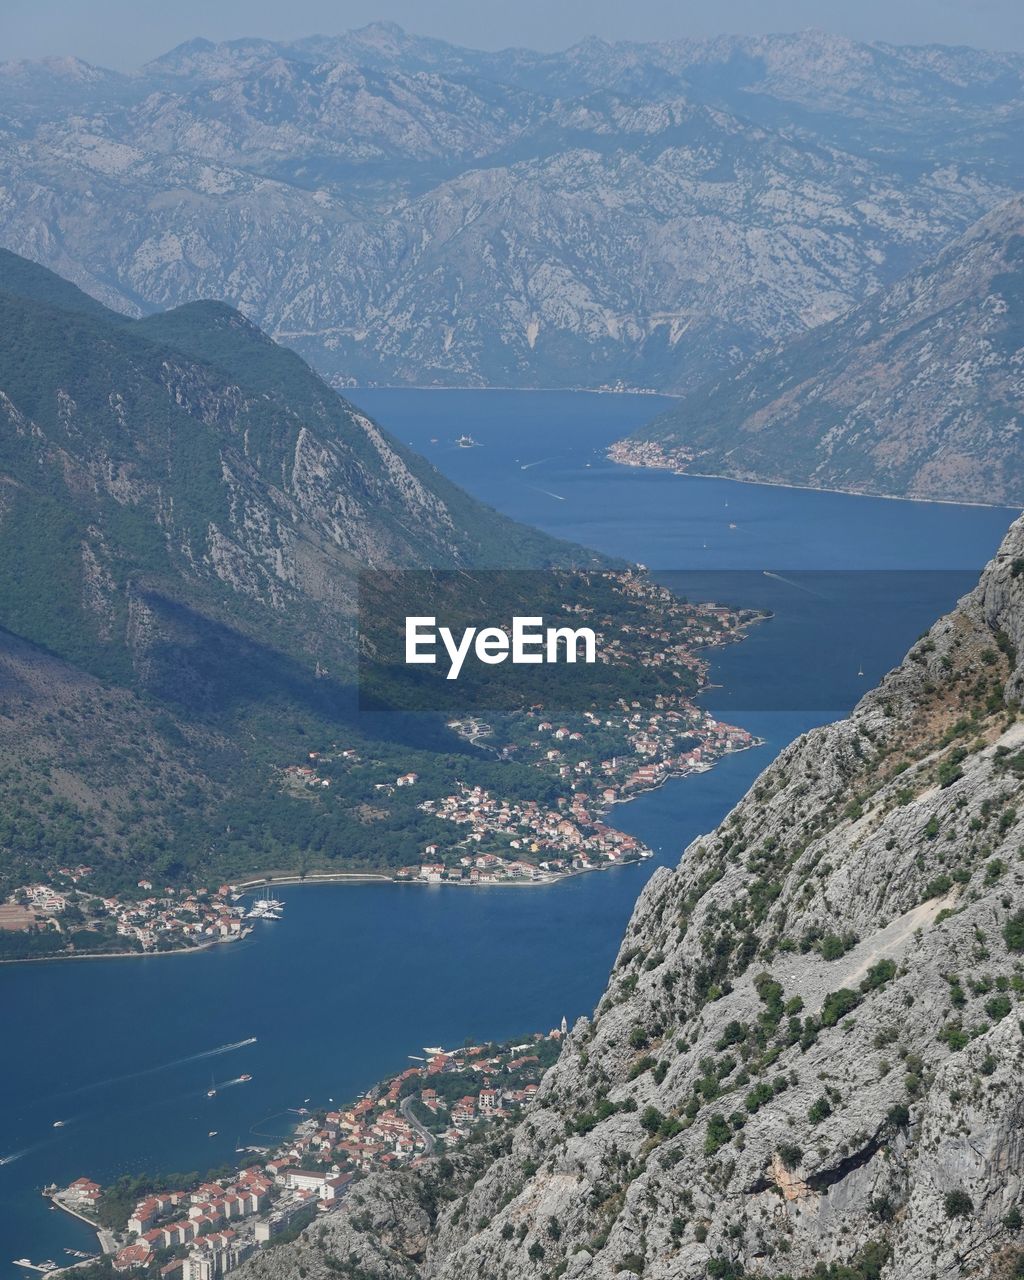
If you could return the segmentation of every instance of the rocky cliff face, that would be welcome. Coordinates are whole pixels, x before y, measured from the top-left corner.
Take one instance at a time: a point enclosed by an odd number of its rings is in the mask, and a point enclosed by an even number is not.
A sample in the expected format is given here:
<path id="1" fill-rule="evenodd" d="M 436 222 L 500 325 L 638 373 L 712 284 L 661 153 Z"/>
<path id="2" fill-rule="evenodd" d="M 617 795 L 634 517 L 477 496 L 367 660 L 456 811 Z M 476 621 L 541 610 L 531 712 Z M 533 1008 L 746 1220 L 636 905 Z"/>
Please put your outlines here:
<path id="1" fill-rule="evenodd" d="M 740 478 L 924 498 L 993 503 L 1024 501 L 1024 458 L 1021 451 L 1021 405 L 1024 400 L 1024 199 L 1017 197 L 993 211 L 929 263 L 832 323 L 753 361 L 729 378 L 707 384 L 614 451 L 616 456 Z"/>
<path id="2" fill-rule="evenodd" d="M 807 734 L 782 753 L 719 828 L 687 849 L 676 871 L 658 871 L 637 904 L 604 997 L 592 1019 L 579 1021 L 524 1119 L 485 1150 L 456 1157 L 456 1169 L 370 1179 L 356 1187 L 348 1209 L 248 1265 L 249 1277 L 411 1276 L 443 1280 L 530 1276 L 686 1278 L 755 1276 L 934 1277 L 1013 1275 L 1022 1260 L 1024 991 L 1023 729 L 1018 704 L 1024 685 L 1024 521 L 1017 521 L 977 586 L 844 721 Z"/>
<path id="3" fill-rule="evenodd" d="M 68 60 L 0 65 L 0 242 L 56 269 L 110 305 L 134 314 L 203 297 L 225 298 L 336 381 L 453 385 L 626 385 L 686 389 L 771 343 L 831 319 L 933 252 L 1021 184 L 1014 129 L 1024 107 L 1021 56 L 860 45 L 818 33 L 750 40 L 609 45 L 592 40 L 559 55 L 478 53 L 381 26 L 337 38 L 281 44 L 266 41 L 192 42 L 127 77 Z"/>

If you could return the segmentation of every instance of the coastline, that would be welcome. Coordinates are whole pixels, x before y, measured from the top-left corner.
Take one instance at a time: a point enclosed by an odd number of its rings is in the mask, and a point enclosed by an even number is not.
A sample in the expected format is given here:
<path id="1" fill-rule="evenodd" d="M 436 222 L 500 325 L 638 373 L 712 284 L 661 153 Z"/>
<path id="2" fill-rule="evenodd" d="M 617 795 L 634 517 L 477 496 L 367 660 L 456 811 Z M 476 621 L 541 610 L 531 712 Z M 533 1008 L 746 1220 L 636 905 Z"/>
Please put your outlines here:
<path id="1" fill-rule="evenodd" d="M 384 873 L 352 871 L 310 872 L 302 876 L 294 872 L 271 872 L 264 876 L 252 876 L 235 884 L 237 890 L 243 892 L 264 887 L 278 886 L 341 883 L 360 883 L 469 889 L 524 889 L 549 887 L 568 879 L 594 872 L 605 872 L 641 864 L 654 855 L 647 849 L 646 855 L 626 861 L 604 863 L 548 874 L 539 879 L 474 882 L 459 879 L 430 881 L 416 878 L 402 878 Z M 244 940 L 251 936 L 253 930 L 250 926 L 242 934 L 211 939 L 195 945 L 158 951 L 133 951 L 94 953 L 61 953 L 45 956 L 0 958 L 0 965 L 131 959 L 146 959 L 187 956 Z M 627 804 L 645 794 L 658 790 L 670 780 L 691 776 L 693 770 L 677 771 L 669 770 L 662 778 L 606 803 L 599 811 L 604 816 L 614 805 Z M 755 738 L 747 746 L 735 748 L 724 754 L 734 754 L 765 745 L 763 739 Z"/>
<path id="2" fill-rule="evenodd" d="M 343 882 L 369 882 L 392 881 L 393 877 L 383 873 L 355 871 L 349 872 L 340 871 L 299 873 L 286 871 L 278 872 L 274 871 L 262 876 L 254 876 L 234 884 L 235 889 L 243 892 L 251 889 L 273 885 L 300 885 L 312 882 L 320 883 Z"/>
<path id="3" fill-rule="evenodd" d="M 59 1275 L 93 1264 L 103 1257 L 108 1257 L 116 1251 L 115 1244 L 109 1231 L 94 1220 L 69 1205 L 63 1200 L 61 1193 L 44 1190 L 43 1195 L 50 1200 L 53 1206 L 91 1228 L 96 1234 L 100 1256 L 87 1258 L 50 1271 L 46 1275 Z"/>
<path id="4" fill-rule="evenodd" d="M 208 950 L 221 945 L 232 944 L 249 937 L 252 931 L 251 927 L 236 936 L 219 937 L 186 947 L 177 947 L 163 950 L 145 951 L 126 951 L 81 953 L 69 952 L 43 956 L 15 957 L 0 959 L 0 965 L 7 965 L 31 963 L 47 963 L 68 961 L 139 959 L 148 959 L 188 955 Z"/>
<path id="5" fill-rule="evenodd" d="M 686 393 L 639 387 L 571 387 L 517 386 L 493 384 L 476 386 L 437 384 L 422 385 L 416 384 L 363 384 L 336 386 L 327 375 L 322 375 L 331 388 L 348 399 L 353 397 L 349 395 L 364 390 L 372 391 L 461 392 L 518 392 L 536 394 L 566 393 L 572 394 L 615 395 L 629 395 L 659 397 L 682 400 Z"/>
<path id="6" fill-rule="evenodd" d="M 666 471 L 676 476 L 727 481 L 732 483 L 817 493 L 827 493 L 845 497 L 879 499 L 895 502 L 905 502 L 1019 512 L 1022 508 L 1012 504 L 921 496 L 902 495 L 861 490 L 844 489 L 827 486 L 739 477 L 734 475 L 690 470 L 669 464 L 661 465 L 645 462 L 621 461 L 606 454 L 606 458 L 617 466 L 661 472 Z"/>

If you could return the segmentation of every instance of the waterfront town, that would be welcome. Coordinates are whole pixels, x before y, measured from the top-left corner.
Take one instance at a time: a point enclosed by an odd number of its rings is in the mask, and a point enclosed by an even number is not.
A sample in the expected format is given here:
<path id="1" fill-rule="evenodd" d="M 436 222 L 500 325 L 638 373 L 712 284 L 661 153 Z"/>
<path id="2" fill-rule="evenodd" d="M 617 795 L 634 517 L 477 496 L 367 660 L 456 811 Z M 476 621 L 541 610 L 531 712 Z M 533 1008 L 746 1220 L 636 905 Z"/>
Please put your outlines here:
<path id="1" fill-rule="evenodd" d="M 623 702 L 605 717 L 587 709 L 551 722 L 540 709 L 482 719 L 476 716 L 450 722 L 450 728 L 475 745 L 489 745 L 499 759 L 531 764 L 542 775 L 534 791 L 554 798 L 544 800 L 499 796 L 483 786 L 460 781 L 452 793 L 417 800 L 418 811 L 456 828 L 454 836 L 425 842 L 418 863 L 397 868 L 391 875 L 398 881 L 472 885 L 549 883 L 565 876 L 635 862 L 652 856 L 641 842 L 604 821 L 609 809 L 672 778 L 707 771 L 722 755 L 756 746 L 760 741 L 744 729 L 719 722 L 684 695 L 659 695 L 650 711 Z M 346 750 L 335 754 L 311 752 L 308 764 L 287 766 L 287 783 L 316 789 L 330 787 L 332 765 L 359 765 L 358 753 Z M 401 788 L 423 789 L 419 773 L 408 772 L 373 787 L 389 795 Z"/>
<path id="2" fill-rule="evenodd" d="M 707 683 L 709 650 L 738 641 L 764 615 L 719 604 L 683 601 L 639 571 L 601 574 L 587 605 L 565 605 L 566 611 L 598 626 L 602 662 L 617 664 L 629 695 L 605 697 L 600 705 L 554 710 L 541 705 L 450 718 L 448 728 L 476 752 L 456 761 L 461 777 L 429 768 L 399 751 L 382 760 L 368 746 L 341 742 L 271 769 L 275 788 L 315 805 L 352 812 L 385 856 L 372 863 L 374 874 L 400 882 L 473 886 L 546 884 L 570 875 L 637 862 L 651 856 L 651 849 L 606 821 L 611 807 L 674 778 L 704 772 L 724 755 L 760 744 L 747 730 L 720 722 L 693 700 Z M 242 906 L 236 885 L 178 887 L 146 878 L 111 893 L 90 891 L 91 867 L 63 867 L 44 881 L 17 886 L 0 905 L 0 958 L 16 960 L 62 955 L 145 954 L 205 947 L 246 936 L 253 911 Z M 406 840 L 405 865 L 387 855 L 388 833 L 422 831 L 419 849 Z M 363 852 L 354 848 L 347 872 L 358 870 Z"/>
<path id="3" fill-rule="evenodd" d="M 670 470 L 678 474 L 684 473 L 695 458 L 693 452 L 681 446 L 669 448 L 656 441 L 625 439 L 614 443 L 607 449 L 607 458 L 620 465 Z"/>
<path id="4" fill-rule="evenodd" d="M 533 791 L 554 798 L 543 800 L 500 796 L 482 786 L 459 781 L 452 793 L 417 800 L 417 810 L 455 828 L 454 836 L 425 842 L 418 863 L 391 872 L 395 880 L 469 885 L 547 883 L 571 874 L 613 867 L 650 857 L 652 852 L 637 840 L 604 821 L 609 809 L 673 778 L 706 771 L 725 754 L 759 745 L 759 740 L 744 729 L 719 722 L 684 695 L 659 695 L 650 710 L 641 710 L 637 703 L 622 703 L 606 716 L 587 710 L 551 722 L 540 708 L 517 714 L 451 721 L 449 726 L 469 742 L 490 746 L 498 759 L 530 764 L 542 775 Z M 308 764 L 285 769 L 288 784 L 318 789 L 331 786 L 331 767 L 359 765 L 357 752 L 311 752 Z M 407 771 L 388 782 L 373 784 L 376 792 L 391 795 L 399 788 L 424 789 L 419 773 Z"/>
<path id="5" fill-rule="evenodd" d="M 448 720 L 448 728 L 495 761 L 524 766 L 540 775 L 516 795 L 464 779 L 444 794 L 431 793 L 431 781 L 412 770 L 368 782 L 365 800 L 379 805 L 400 792 L 416 794 L 418 813 L 457 828 L 452 838 L 442 833 L 423 843 L 418 862 L 390 872 L 395 880 L 468 885 L 547 883 L 564 876 L 634 862 L 652 855 L 649 848 L 605 822 L 609 809 L 673 778 L 706 771 L 723 755 L 759 745 L 759 740 L 742 728 L 721 723 L 693 700 L 707 682 L 707 650 L 738 641 L 764 614 L 715 604 L 684 602 L 642 573 L 607 574 L 615 604 L 595 617 L 577 604 L 566 608 L 600 624 L 602 661 L 622 663 L 624 670 L 650 672 L 650 688 L 634 697 L 610 698 L 606 707 L 548 710 L 541 704 L 516 710 L 469 714 Z M 283 786 L 324 796 L 338 783 L 348 796 L 367 764 L 356 749 L 337 744 L 330 750 L 309 752 L 304 764 L 288 763 L 279 773 Z"/>
<path id="6" fill-rule="evenodd" d="M 475 884 L 548 881 L 569 874 L 605 868 L 650 857 L 652 852 L 635 839 L 602 820 L 610 806 L 660 785 L 669 778 L 707 770 L 723 754 L 752 747 L 757 741 L 744 729 L 721 724 L 690 704 L 679 709 L 662 707 L 648 715 L 624 707 L 616 720 L 583 712 L 581 729 L 548 721 L 535 714 L 526 719 L 535 764 L 568 786 L 568 795 L 558 795 L 553 807 L 531 800 L 498 799 L 481 787 L 462 784 L 454 794 L 421 802 L 421 809 L 465 829 L 465 834 L 443 850 L 437 845 L 426 846 L 420 866 L 402 868 L 397 877 Z M 595 761 L 588 757 L 588 732 L 622 734 L 626 753 Z M 479 738 L 489 728 L 474 721 L 471 731 Z"/>
<path id="7" fill-rule="evenodd" d="M 478 1130 L 512 1120 L 536 1095 L 543 1073 L 557 1059 L 567 1028 L 564 1018 L 561 1027 L 516 1043 L 464 1047 L 450 1051 L 434 1045 L 411 1057 L 415 1064 L 380 1083 L 346 1106 L 318 1109 L 296 1108 L 297 1123 L 283 1142 L 266 1148 L 247 1147 L 245 1164 L 227 1176 L 203 1176 L 193 1186 L 146 1185 L 136 1197 L 125 1200 L 126 1183 L 105 1188 L 87 1176 L 76 1177 L 66 1188 L 48 1187 L 46 1193 L 58 1207 L 97 1226 L 102 1266 L 115 1274 L 144 1273 L 166 1280 L 215 1280 L 236 1268 L 257 1250 L 290 1237 L 322 1215 L 345 1210 L 350 1189 L 367 1173 L 411 1166 L 459 1146 Z M 24 1258 L 20 1263 L 53 1275 L 61 1269 L 51 1262 L 30 1265 Z"/>
<path id="8" fill-rule="evenodd" d="M 139 880 L 133 892 L 112 895 L 89 892 L 90 866 L 59 869 L 51 883 L 32 883 L 15 888 L 0 908 L 0 929 L 9 936 L 37 944 L 24 958 L 36 953 L 91 954 L 141 953 L 200 948 L 247 935 L 246 910 L 231 887 L 225 884 L 212 891 L 182 889 L 167 885 L 158 887 L 148 879 Z"/>

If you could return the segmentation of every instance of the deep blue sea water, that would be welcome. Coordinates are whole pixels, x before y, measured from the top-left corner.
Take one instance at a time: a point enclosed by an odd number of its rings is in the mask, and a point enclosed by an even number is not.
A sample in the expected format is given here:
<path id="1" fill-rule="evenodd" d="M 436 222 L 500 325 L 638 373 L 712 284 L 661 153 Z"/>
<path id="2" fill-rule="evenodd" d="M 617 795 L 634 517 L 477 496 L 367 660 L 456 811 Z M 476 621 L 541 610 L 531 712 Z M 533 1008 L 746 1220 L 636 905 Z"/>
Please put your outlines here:
<path id="1" fill-rule="evenodd" d="M 258 1142 L 287 1129 L 293 1106 L 349 1098 L 429 1044 L 516 1035 L 591 1011 L 599 996 L 634 900 L 654 865 L 675 863 L 686 843 L 718 822 L 775 753 L 805 729 L 841 714 L 972 581 L 1015 514 L 1011 511 L 854 498 L 615 468 L 602 459 L 607 444 L 660 409 L 657 398 L 555 393 L 364 391 L 356 401 L 465 487 L 504 512 L 607 552 L 644 561 L 691 594 L 768 607 L 775 617 L 715 657 L 709 706 L 767 739 L 763 748 L 727 758 L 710 773 L 671 783 L 615 810 L 615 821 L 657 850 L 654 863 L 575 878 L 548 888 L 470 890 L 379 885 L 287 887 L 285 920 L 261 925 L 249 941 L 192 956 L 0 966 L 0 1002 L 6 1035 L 0 1062 L 0 1157 L 17 1156 L 0 1167 L 0 1275 L 17 1274 L 9 1260 L 23 1255 L 64 1261 L 64 1247 L 93 1248 L 89 1229 L 48 1208 L 37 1188 L 87 1173 L 103 1182 L 124 1171 L 197 1169 L 231 1159 L 237 1142 Z M 467 432 L 482 444 L 460 450 L 453 441 Z M 255 1045 L 212 1052 L 255 1036 Z M 227 1084 L 244 1071 L 254 1077 L 249 1084 Z"/>

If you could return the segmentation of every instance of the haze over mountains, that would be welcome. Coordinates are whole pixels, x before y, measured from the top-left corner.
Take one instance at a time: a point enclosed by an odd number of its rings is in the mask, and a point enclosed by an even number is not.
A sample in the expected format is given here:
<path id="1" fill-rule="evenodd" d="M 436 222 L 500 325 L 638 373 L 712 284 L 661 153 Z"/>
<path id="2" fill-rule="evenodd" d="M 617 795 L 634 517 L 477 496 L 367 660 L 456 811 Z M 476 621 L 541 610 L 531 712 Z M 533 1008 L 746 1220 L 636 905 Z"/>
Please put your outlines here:
<path id="1" fill-rule="evenodd" d="M 339 38 L 185 44 L 129 77 L 68 60 L 0 66 L 0 243 L 0 338 L 0 890 L 85 860 L 90 892 L 297 867 L 413 864 L 425 851 L 422 804 L 394 781 L 421 764 L 381 730 L 372 757 L 349 711 L 356 574 L 362 567 L 544 565 L 590 558 L 476 503 L 334 392 L 287 342 L 337 385 L 371 381 L 473 385 L 643 385 L 687 394 L 648 440 L 705 470 L 797 483 L 981 500 L 1021 499 L 1024 56 L 859 44 L 819 34 L 640 45 L 586 42 L 561 54 L 477 53 L 379 24 Z M 504 1129 L 480 1131 L 406 1170 L 360 1177 L 344 1206 L 247 1260 L 239 1280 L 647 1279 L 910 1280 L 1024 1274 L 1020 1068 L 1024 1055 L 1024 520 L 1018 521 L 972 590 L 844 720 L 806 733 L 788 747 L 719 826 L 647 882 L 598 1009 L 575 1025 L 535 1099 Z M 308 761 L 326 742 L 364 770 L 348 802 L 342 770 L 319 799 L 276 785 L 285 762 Z M 340 980 L 348 939 L 338 936 L 341 963 L 295 977 L 316 994 L 311 1020 L 336 1016 L 318 991 Z M 427 746 L 456 770 L 485 753 L 437 727 Z M 374 920 L 387 945 L 402 948 L 402 932 Z"/>
<path id="2" fill-rule="evenodd" d="M 560 54 L 474 52 L 377 23 L 358 32 L 286 43 L 191 41 L 127 77 L 69 60 L 5 64 L 0 71 L 0 243 L 46 263 L 119 310 L 136 315 L 201 297 L 224 298 L 337 382 L 539 386 L 629 385 L 684 391 L 769 345 L 831 319 L 916 266 L 1021 186 L 1023 161 L 1017 141 L 1024 109 L 1024 55 L 862 44 L 823 34 L 611 45 L 591 39 Z"/>

